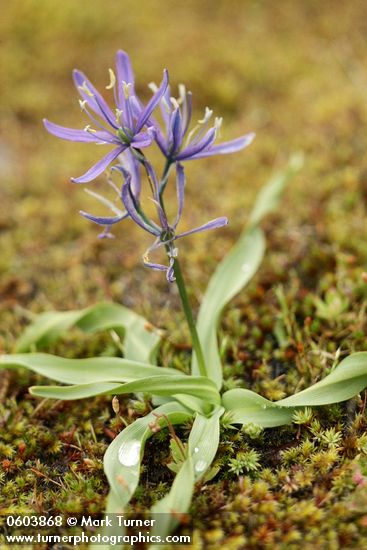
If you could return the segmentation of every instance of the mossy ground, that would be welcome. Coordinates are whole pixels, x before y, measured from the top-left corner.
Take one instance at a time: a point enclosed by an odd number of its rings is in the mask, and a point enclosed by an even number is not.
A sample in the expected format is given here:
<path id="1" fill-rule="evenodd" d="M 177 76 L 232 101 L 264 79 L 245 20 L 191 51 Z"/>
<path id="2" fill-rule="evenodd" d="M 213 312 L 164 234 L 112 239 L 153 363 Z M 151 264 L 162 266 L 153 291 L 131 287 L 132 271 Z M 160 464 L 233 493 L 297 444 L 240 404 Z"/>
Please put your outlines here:
<path id="1" fill-rule="evenodd" d="M 174 286 L 168 288 L 163 276 L 144 269 L 139 258 L 149 241 L 128 222 L 115 229 L 116 240 L 97 241 L 97 228 L 78 216 L 78 210 L 93 208 L 90 197 L 67 179 L 82 174 L 95 158 L 93 146 L 65 143 L 45 134 L 41 118 L 77 127 L 83 124 L 70 76 L 73 67 L 82 68 L 102 89 L 115 51 L 120 47 L 131 53 L 141 95 L 147 93 L 142 84 L 157 79 L 166 65 L 174 85 L 183 81 L 193 90 L 197 119 L 207 103 L 224 117 L 223 139 L 256 130 L 257 139 L 247 151 L 235 156 L 191 163 L 187 166 L 188 182 L 183 228 L 223 215 L 230 217 L 229 229 L 185 240 L 179 250 L 196 307 L 212 270 L 240 233 L 257 190 L 275 168 L 283 167 L 290 153 L 300 150 L 305 153 L 305 167 L 289 188 L 278 212 L 265 222 L 269 250 L 258 276 L 225 313 L 220 335 L 227 387 L 246 386 L 273 400 L 303 388 L 326 374 L 336 360 L 354 351 L 366 350 L 366 303 L 367 94 L 366 4 L 362 1 L 347 2 L 316 1 L 244 2 L 239 0 L 142 2 L 24 0 L 7 3 L 0 18 L 2 79 L 1 104 L 0 298 L 1 302 L 0 351 L 10 352 L 32 312 L 83 307 L 107 297 L 135 309 L 168 334 L 160 356 L 164 364 L 188 365 L 187 335 Z M 367 459 L 365 394 L 346 404 L 320 408 L 290 427 L 268 430 L 256 437 L 223 427 L 215 478 L 197 488 L 192 508 L 196 548 L 342 549 L 367 547 Z M 120 398 L 122 420 L 114 415 L 109 398 L 70 403 L 40 401 L 26 392 L 37 377 L 23 371 L 0 374 L 1 464 L 1 509 L 16 512 L 102 512 L 108 487 L 102 471 L 102 456 L 113 435 L 150 405 Z M 141 485 L 130 509 L 143 509 L 166 491 L 173 475 L 165 465 L 170 461 L 169 436 L 164 431 L 148 443 Z M 109 333 L 91 340 L 75 332 L 52 350 L 68 357 L 119 353 Z"/>

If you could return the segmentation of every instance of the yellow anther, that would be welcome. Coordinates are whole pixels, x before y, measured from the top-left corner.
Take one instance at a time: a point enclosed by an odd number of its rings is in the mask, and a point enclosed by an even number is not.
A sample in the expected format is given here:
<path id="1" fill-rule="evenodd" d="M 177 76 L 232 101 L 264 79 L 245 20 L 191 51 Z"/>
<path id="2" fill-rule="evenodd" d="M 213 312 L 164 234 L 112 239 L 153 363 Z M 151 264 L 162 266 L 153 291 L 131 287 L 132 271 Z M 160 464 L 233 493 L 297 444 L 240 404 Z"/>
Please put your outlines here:
<path id="1" fill-rule="evenodd" d="M 124 111 L 120 109 L 116 109 L 115 111 L 116 115 L 116 121 L 119 122 L 120 120 L 121 115 L 122 117 L 123 112 Z"/>
<path id="2" fill-rule="evenodd" d="M 95 131 L 93 128 L 92 129 L 90 125 L 87 125 L 84 129 L 85 132 L 92 133 L 96 133 L 96 129 Z"/>
<path id="3" fill-rule="evenodd" d="M 113 70 L 110 68 L 108 69 L 110 78 L 110 82 L 106 87 L 106 89 L 113 89 L 116 83 L 116 77 Z"/>
<path id="4" fill-rule="evenodd" d="M 78 102 L 79 100 L 79 104 L 82 111 L 86 110 L 85 109 L 85 106 L 87 102 L 87 100 L 80 100 L 79 98 Z"/>
<path id="5" fill-rule="evenodd" d="M 219 129 L 221 126 L 223 121 L 223 117 L 215 117 L 215 124 L 214 122 L 215 127 Z"/>
<path id="6" fill-rule="evenodd" d="M 179 94 L 178 103 L 181 104 L 185 101 L 186 97 L 186 89 L 185 85 L 181 83 L 181 84 L 178 85 Z"/>
<path id="7" fill-rule="evenodd" d="M 148 88 L 154 93 L 156 93 L 158 91 L 158 87 L 155 82 L 151 82 L 148 84 Z"/>
<path id="8" fill-rule="evenodd" d="M 218 136 L 220 136 L 220 130 L 222 125 L 223 119 L 222 117 L 215 117 L 214 125 L 217 137 Z"/>
<path id="9" fill-rule="evenodd" d="M 94 95 L 90 90 L 87 85 L 86 81 L 84 81 L 82 86 L 79 86 L 78 88 L 85 93 L 90 97 L 94 97 Z"/>
<path id="10" fill-rule="evenodd" d="M 178 109 L 179 108 L 179 104 L 177 100 L 173 97 L 171 97 L 170 100 L 171 103 L 175 109 Z"/>
<path id="11" fill-rule="evenodd" d="M 205 109 L 205 113 L 203 119 L 198 120 L 199 125 L 200 124 L 204 124 L 209 121 L 213 113 L 213 110 L 212 110 L 207 107 Z"/>
<path id="12" fill-rule="evenodd" d="M 127 83 L 124 81 L 122 81 L 123 92 L 126 100 L 127 99 L 128 99 L 130 95 L 130 91 L 131 83 Z"/>

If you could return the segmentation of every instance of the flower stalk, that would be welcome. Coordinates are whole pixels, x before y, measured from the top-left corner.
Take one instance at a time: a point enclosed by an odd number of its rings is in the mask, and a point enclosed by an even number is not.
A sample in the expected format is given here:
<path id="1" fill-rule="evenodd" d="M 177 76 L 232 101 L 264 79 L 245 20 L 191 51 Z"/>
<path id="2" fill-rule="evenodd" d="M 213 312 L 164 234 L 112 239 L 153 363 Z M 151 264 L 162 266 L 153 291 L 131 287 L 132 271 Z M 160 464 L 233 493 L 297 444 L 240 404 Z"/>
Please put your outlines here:
<path id="1" fill-rule="evenodd" d="M 185 284 L 178 258 L 174 258 L 173 269 L 183 308 L 192 338 L 192 345 L 196 355 L 198 364 L 199 371 L 201 376 L 207 376 L 207 372 L 203 353 L 200 341 L 198 335 L 194 319 Z"/>

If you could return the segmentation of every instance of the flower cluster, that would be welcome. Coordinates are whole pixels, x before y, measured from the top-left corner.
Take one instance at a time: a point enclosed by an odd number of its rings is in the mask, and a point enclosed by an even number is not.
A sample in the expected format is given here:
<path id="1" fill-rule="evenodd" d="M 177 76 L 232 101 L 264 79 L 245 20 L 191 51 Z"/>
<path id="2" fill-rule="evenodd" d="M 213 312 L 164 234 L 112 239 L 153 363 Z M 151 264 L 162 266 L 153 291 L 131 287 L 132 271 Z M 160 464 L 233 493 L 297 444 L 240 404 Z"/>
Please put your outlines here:
<path id="1" fill-rule="evenodd" d="M 55 136 L 66 140 L 108 145 L 114 147 L 83 175 L 71 180 L 76 183 L 88 183 L 96 178 L 115 162 L 112 169 L 121 175 L 123 182 L 120 189 L 109 179 L 124 207 L 120 209 L 112 202 L 94 192 L 88 192 L 111 209 L 114 215 L 107 217 L 98 217 L 83 211 L 82 215 L 97 224 L 106 227 L 100 237 L 111 236 L 109 229 L 112 225 L 126 218 L 130 218 L 143 229 L 154 236 L 155 240 L 143 256 L 144 264 L 156 270 L 166 271 L 167 281 L 174 281 L 174 264 L 177 254 L 176 241 L 184 236 L 227 225 L 227 218 L 220 217 L 194 229 L 181 233 L 176 232 L 183 211 L 185 185 L 184 162 L 209 156 L 237 152 L 250 144 L 254 137 L 252 133 L 222 144 L 215 144 L 222 119 L 216 118 L 211 126 L 212 111 L 206 107 L 204 116 L 191 130 L 192 106 L 192 96 L 183 85 L 179 85 L 179 98 L 172 97 L 166 69 L 160 86 L 150 83 L 153 95 L 146 105 L 136 96 L 134 75 L 128 55 L 120 49 L 116 56 L 116 71 L 109 69 L 110 82 L 106 88 L 113 91 L 115 106 L 114 112 L 102 96 L 82 72 L 75 70 L 73 74 L 74 82 L 81 97 L 79 101 L 81 109 L 92 121 L 82 130 L 63 127 L 44 119 L 45 128 Z M 177 214 L 173 223 L 169 223 L 166 213 L 163 196 L 172 169 L 176 171 Z M 140 199 L 142 170 L 148 179 L 158 221 L 153 220 L 143 211 Z M 160 180 L 144 152 L 155 143 L 165 158 L 165 167 Z M 169 258 L 168 265 L 152 263 L 148 254 L 159 247 L 164 247 Z M 160 108 L 164 126 L 164 131 L 152 114 L 156 107 Z"/>

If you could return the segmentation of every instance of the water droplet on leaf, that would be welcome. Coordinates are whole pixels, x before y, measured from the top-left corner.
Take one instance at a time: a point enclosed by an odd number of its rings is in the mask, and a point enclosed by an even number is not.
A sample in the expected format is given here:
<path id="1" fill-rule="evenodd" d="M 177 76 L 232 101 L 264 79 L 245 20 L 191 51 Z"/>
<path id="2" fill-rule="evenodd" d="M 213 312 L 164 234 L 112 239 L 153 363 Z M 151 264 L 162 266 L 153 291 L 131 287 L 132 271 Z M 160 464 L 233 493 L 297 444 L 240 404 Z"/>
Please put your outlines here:
<path id="1" fill-rule="evenodd" d="M 198 453 L 199 452 L 199 448 L 197 447 L 194 448 L 194 453 Z"/>
<path id="2" fill-rule="evenodd" d="M 118 452 L 118 458 L 120 463 L 124 466 L 135 466 L 139 461 L 140 455 L 141 445 L 140 441 L 136 440 L 132 440 L 122 444 Z"/>
<path id="3" fill-rule="evenodd" d="M 198 472 L 203 472 L 205 470 L 207 466 L 207 462 L 203 460 L 199 460 L 195 465 L 195 471 Z"/>

